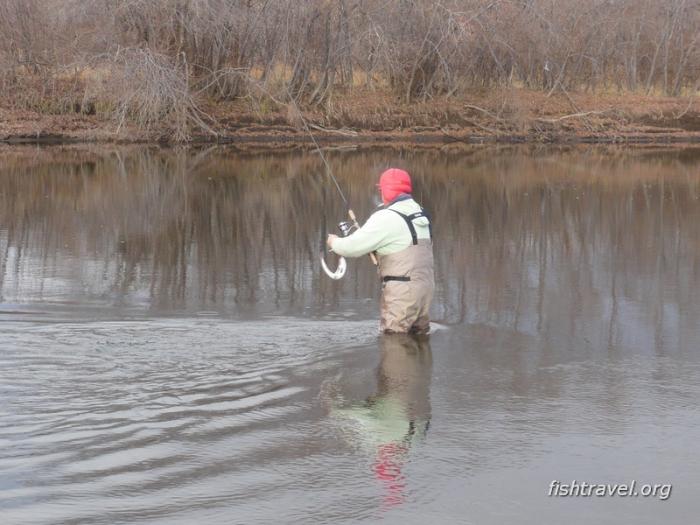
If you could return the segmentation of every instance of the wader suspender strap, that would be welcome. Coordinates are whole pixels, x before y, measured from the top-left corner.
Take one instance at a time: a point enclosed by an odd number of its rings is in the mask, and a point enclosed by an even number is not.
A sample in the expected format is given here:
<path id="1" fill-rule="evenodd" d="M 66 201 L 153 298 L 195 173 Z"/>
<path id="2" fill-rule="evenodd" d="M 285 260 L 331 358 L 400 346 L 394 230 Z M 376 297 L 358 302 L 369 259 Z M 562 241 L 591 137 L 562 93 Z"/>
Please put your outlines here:
<path id="1" fill-rule="evenodd" d="M 412 238 L 412 242 L 414 246 L 418 244 L 417 234 L 412 221 L 420 217 L 426 217 L 429 222 L 429 233 L 431 241 L 432 239 L 432 222 L 429 215 L 425 210 L 421 208 L 421 211 L 406 215 L 394 209 L 388 208 L 390 210 L 396 213 L 402 217 L 406 223 L 410 231 Z"/>
<path id="2" fill-rule="evenodd" d="M 428 212 L 421 208 L 421 211 L 408 215 L 403 214 L 395 210 L 388 208 L 402 217 L 406 223 L 411 233 L 413 246 L 418 244 L 417 234 L 412 221 L 420 217 L 426 217 L 429 222 L 429 233 L 431 241 L 432 239 L 432 223 Z M 410 276 L 383 276 L 383 282 L 394 281 L 398 281 L 407 282 L 411 280 Z"/>

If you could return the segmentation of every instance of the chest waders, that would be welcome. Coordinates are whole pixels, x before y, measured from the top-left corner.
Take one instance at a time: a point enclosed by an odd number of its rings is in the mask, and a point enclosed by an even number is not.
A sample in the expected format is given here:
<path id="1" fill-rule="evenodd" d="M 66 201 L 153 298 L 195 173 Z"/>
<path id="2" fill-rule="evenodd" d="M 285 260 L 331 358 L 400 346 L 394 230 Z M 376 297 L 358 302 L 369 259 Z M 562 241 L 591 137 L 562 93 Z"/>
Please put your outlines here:
<path id="1" fill-rule="evenodd" d="M 406 223 L 412 238 L 412 244 L 398 252 L 379 256 L 379 271 L 382 282 L 382 295 L 380 308 L 381 318 L 381 330 L 385 332 L 408 333 L 427 333 L 429 329 L 429 310 L 434 291 L 434 280 L 432 238 L 432 226 L 429 215 L 423 210 L 407 215 L 388 207 L 391 212 L 397 213 Z M 418 239 L 413 221 L 422 216 L 429 220 L 430 239 Z"/>

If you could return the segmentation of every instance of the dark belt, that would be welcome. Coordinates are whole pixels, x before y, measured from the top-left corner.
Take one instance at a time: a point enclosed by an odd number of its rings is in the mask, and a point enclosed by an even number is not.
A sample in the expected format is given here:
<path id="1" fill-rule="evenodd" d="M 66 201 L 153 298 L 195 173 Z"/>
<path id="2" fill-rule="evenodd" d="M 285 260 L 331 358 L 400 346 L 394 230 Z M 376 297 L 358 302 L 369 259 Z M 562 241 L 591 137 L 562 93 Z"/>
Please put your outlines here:
<path id="1" fill-rule="evenodd" d="M 411 281 L 411 280 L 410 276 L 384 276 L 382 279 L 383 282 L 394 281 L 399 281 L 406 282 Z"/>

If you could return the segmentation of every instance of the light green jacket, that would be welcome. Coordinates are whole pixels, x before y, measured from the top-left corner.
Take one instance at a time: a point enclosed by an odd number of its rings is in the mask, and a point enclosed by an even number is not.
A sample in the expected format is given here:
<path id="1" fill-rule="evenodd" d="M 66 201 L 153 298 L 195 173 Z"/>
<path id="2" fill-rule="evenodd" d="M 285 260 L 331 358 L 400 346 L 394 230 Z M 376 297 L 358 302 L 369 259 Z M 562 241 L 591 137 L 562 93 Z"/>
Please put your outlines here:
<path id="1" fill-rule="evenodd" d="M 400 251 L 412 244 L 412 237 L 406 221 L 398 214 L 389 210 L 393 209 L 407 215 L 420 211 L 421 207 L 412 198 L 396 202 L 387 208 L 373 213 L 362 227 L 349 236 L 336 238 L 332 244 L 332 251 L 342 256 L 349 257 L 359 257 L 375 251 L 380 255 L 386 255 Z M 430 239 L 428 218 L 420 217 L 413 221 L 418 239 Z"/>

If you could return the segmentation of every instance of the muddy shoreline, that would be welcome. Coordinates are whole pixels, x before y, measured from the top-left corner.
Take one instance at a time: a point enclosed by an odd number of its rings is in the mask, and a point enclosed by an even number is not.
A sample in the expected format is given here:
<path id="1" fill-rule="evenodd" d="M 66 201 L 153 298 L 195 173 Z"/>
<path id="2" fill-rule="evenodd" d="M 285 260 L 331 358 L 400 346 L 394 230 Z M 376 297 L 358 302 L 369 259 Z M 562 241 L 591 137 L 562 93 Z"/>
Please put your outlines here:
<path id="1" fill-rule="evenodd" d="M 176 142 L 167 127 L 143 129 L 127 124 L 120 127 L 106 115 L 90 115 L 81 113 L 49 114 L 28 110 L 0 109 L 0 144 L 66 144 L 70 143 L 135 144 L 227 144 L 268 148 L 311 145 L 312 141 L 303 123 L 308 124 L 315 140 L 324 145 L 407 145 L 431 147 L 455 144 L 516 143 L 573 144 L 691 144 L 700 142 L 700 113 L 688 99 L 628 96 L 574 97 L 571 102 L 530 92 L 523 94 L 517 102 L 505 107 L 502 100 L 491 100 L 483 97 L 473 100 L 434 100 L 413 105 L 402 104 L 387 98 L 356 100 L 345 97 L 341 110 L 304 109 L 303 118 L 283 106 L 265 114 L 257 112 L 243 102 L 207 107 L 213 133 L 192 129 L 188 142 Z"/>
<path id="2" fill-rule="evenodd" d="M 405 130 L 393 132 L 382 132 L 362 131 L 353 136 L 340 136 L 328 133 L 314 133 L 314 137 L 319 144 L 339 147 L 360 145 L 364 146 L 383 145 L 406 145 L 430 147 L 465 144 L 473 145 L 482 144 L 624 144 L 700 144 L 700 132 L 646 132 L 587 134 L 568 133 L 488 135 L 472 132 L 468 129 L 447 134 L 440 132 Z M 276 130 L 250 132 L 242 128 L 240 133 L 215 136 L 195 136 L 185 145 L 235 145 L 274 148 L 312 145 L 312 139 L 307 135 L 297 131 L 282 133 Z M 169 144 L 169 141 L 158 138 L 111 136 L 107 134 L 97 134 L 93 136 L 78 136 L 68 133 L 44 132 L 40 131 L 35 133 L 19 132 L 0 137 L 0 143 L 8 145 L 23 144 L 49 145 L 54 144 Z"/>

